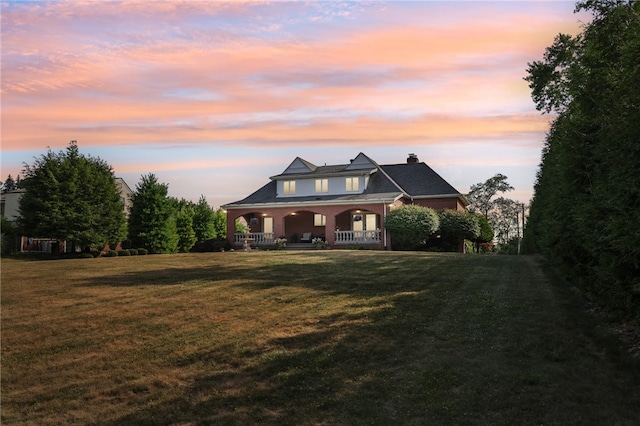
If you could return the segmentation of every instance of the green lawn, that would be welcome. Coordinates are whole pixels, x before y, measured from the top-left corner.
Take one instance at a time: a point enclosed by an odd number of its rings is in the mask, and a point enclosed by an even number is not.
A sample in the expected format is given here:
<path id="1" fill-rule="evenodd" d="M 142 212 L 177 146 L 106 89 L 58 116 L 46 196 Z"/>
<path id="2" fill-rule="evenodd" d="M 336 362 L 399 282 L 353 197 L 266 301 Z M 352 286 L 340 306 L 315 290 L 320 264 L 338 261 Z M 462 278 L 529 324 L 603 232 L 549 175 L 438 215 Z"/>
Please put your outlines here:
<path id="1" fill-rule="evenodd" d="M 364 251 L 275 252 L 164 255 L 49 261 L 2 260 L 2 355 L 1 424 L 42 424 L 311 425 L 632 425 L 640 423 L 640 363 L 627 357 L 614 336 L 596 324 L 573 293 L 548 279 L 538 258 Z"/>

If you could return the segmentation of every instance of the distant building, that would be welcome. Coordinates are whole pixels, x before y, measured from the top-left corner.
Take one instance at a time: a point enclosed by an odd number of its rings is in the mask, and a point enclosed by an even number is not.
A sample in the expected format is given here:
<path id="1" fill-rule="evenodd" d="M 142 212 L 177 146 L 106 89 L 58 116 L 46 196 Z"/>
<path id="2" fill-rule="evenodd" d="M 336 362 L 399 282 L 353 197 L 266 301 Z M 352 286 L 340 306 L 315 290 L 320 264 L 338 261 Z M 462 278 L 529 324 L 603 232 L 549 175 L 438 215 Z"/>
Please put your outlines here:
<path id="1" fill-rule="evenodd" d="M 10 191 L 0 193 L 0 214 L 4 217 L 11 222 L 16 222 L 19 216 L 19 205 L 20 199 L 25 191 L 21 189 Z"/>

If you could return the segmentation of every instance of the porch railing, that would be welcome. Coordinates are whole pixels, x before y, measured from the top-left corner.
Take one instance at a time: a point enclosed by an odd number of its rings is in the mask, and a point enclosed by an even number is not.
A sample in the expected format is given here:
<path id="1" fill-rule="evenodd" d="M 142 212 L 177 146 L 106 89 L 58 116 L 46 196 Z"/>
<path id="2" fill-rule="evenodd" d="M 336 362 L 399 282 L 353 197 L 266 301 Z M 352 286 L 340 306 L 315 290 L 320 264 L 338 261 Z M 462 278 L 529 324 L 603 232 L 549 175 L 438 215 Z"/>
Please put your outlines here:
<path id="1" fill-rule="evenodd" d="M 381 242 L 381 231 L 378 229 L 374 230 L 352 231 L 335 231 L 335 244 L 373 244 Z"/>
<path id="2" fill-rule="evenodd" d="M 269 245 L 274 244 L 275 239 L 274 237 L 274 233 L 269 233 L 253 232 L 248 234 L 242 233 L 234 233 L 234 239 L 235 245 L 243 245 L 246 239 L 252 245 Z"/>
<path id="3" fill-rule="evenodd" d="M 335 245 L 361 244 L 377 244 L 381 242 L 381 232 L 378 228 L 377 230 L 350 231 L 335 231 Z M 253 232 L 248 234 L 242 233 L 234 233 L 234 244 L 241 247 L 247 239 L 249 244 L 250 245 L 271 245 L 275 243 L 275 238 L 274 233 L 269 233 Z"/>

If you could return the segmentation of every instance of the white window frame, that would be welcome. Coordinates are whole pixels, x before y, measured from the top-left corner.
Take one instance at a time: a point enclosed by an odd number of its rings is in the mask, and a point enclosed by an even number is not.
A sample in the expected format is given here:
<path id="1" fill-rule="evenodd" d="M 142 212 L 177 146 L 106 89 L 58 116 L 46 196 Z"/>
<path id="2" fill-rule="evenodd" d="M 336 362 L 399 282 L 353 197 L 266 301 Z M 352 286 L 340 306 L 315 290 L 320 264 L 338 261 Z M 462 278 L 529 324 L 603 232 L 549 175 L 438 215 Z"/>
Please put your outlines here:
<path id="1" fill-rule="evenodd" d="M 270 216 L 265 216 L 264 218 L 263 216 L 263 221 L 262 232 L 265 233 L 273 233 L 274 231 L 274 218 Z"/>
<path id="2" fill-rule="evenodd" d="M 296 192 L 296 181 L 292 180 L 293 181 L 283 181 L 283 190 L 284 194 L 289 194 L 287 195 L 295 194 Z"/>
<path id="3" fill-rule="evenodd" d="M 359 191 L 359 178 L 357 177 L 347 177 L 345 181 L 345 190 L 348 192 L 352 192 Z"/>
<path id="4" fill-rule="evenodd" d="M 328 191 L 328 179 L 324 178 L 320 179 L 316 179 L 315 182 L 315 192 L 318 193 L 327 193 Z"/>

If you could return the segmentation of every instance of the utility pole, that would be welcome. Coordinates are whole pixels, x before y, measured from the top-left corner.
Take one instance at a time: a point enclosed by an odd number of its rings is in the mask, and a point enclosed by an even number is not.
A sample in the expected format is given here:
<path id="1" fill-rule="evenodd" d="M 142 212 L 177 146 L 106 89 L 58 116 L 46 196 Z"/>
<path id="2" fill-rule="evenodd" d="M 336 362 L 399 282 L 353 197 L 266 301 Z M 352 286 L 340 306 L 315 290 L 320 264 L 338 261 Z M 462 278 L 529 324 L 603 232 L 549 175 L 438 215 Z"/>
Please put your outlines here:
<path id="1" fill-rule="evenodd" d="M 518 239 L 517 254 L 520 255 L 521 249 L 521 239 L 520 230 L 519 211 L 519 206 L 520 205 L 516 204 L 516 217 L 517 235 Z"/>
<path id="2" fill-rule="evenodd" d="M 518 250 L 517 252 L 519 256 L 521 253 L 521 242 L 524 236 L 525 220 L 525 203 L 518 203 L 516 213 L 516 217 L 518 233 Z M 521 227 L 520 224 L 519 218 L 520 214 L 520 208 L 521 210 Z M 520 233 L 520 229 L 522 229 L 522 236 Z"/>

